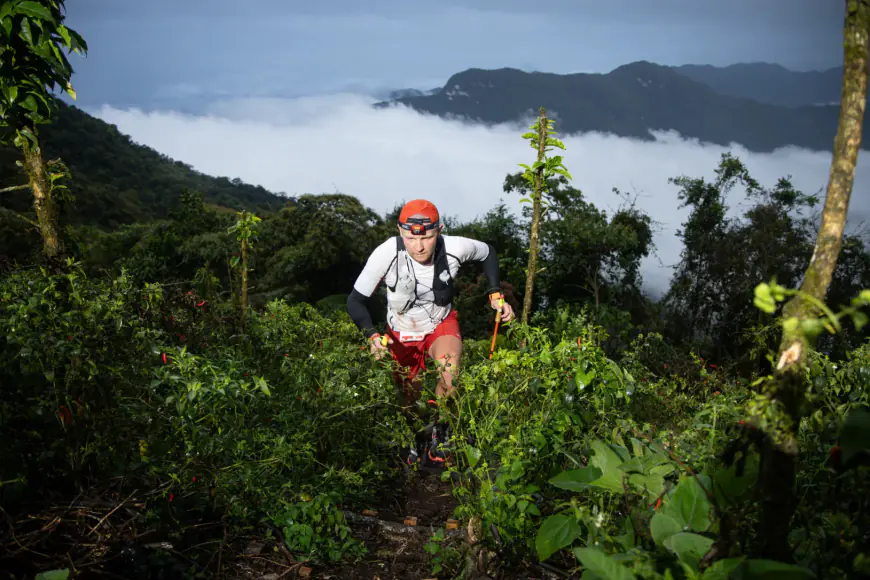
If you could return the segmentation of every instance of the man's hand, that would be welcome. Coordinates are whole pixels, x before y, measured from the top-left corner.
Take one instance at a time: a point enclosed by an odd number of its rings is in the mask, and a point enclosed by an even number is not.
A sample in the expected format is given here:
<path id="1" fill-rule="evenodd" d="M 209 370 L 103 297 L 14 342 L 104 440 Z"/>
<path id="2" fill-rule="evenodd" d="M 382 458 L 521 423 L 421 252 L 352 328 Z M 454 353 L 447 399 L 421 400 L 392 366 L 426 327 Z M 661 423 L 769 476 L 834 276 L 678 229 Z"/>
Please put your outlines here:
<path id="1" fill-rule="evenodd" d="M 503 322 L 508 322 L 514 318 L 514 313 L 510 304 L 504 301 L 503 297 L 499 297 L 491 298 L 491 306 L 493 309 L 502 313 L 501 320 Z"/>
<path id="2" fill-rule="evenodd" d="M 379 360 L 388 349 L 387 344 L 392 344 L 394 341 L 386 335 L 376 334 L 369 338 L 371 353 Z"/>

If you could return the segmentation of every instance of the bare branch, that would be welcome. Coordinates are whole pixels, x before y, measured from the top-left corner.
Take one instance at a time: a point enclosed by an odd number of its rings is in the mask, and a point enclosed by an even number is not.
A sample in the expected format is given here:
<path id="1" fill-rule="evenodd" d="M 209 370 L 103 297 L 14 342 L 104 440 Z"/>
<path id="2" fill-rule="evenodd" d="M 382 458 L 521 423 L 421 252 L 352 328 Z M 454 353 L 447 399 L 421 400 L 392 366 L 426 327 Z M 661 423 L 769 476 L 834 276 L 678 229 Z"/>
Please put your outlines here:
<path id="1" fill-rule="evenodd" d="M 15 211 L 11 210 L 7 208 L 0 208 L 0 213 L 8 214 L 14 217 L 26 222 L 39 230 L 39 225 L 38 223 Z"/>
<path id="2" fill-rule="evenodd" d="M 1 189 L 0 188 L 0 193 L 5 193 L 18 190 L 30 189 L 30 184 L 23 184 L 25 185 L 12 186 Z"/>

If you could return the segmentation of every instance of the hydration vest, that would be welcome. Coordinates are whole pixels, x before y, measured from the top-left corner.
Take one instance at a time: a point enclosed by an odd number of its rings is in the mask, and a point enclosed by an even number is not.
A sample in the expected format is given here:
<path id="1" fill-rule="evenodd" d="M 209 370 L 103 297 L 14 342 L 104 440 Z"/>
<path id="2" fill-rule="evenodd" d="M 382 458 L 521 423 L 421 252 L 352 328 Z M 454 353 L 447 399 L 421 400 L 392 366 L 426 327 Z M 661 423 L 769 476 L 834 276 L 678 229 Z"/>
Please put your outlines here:
<path id="1" fill-rule="evenodd" d="M 459 261 L 457 257 L 446 252 L 444 237 L 439 236 L 434 250 L 433 259 L 434 268 L 432 289 L 434 296 L 434 302 L 438 307 L 448 306 L 453 298 L 457 293 L 452 276 L 449 269 L 448 256 L 452 256 Z M 396 278 L 393 286 L 387 286 L 391 292 L 395 292 L 399 279 L 399 271 L 400 253 L 404 252 L 406 260 L 412 260 L 408 257 L 402 236 L 395 236 L 396 242 L 396 256 L 393 261 L 395 265 Z M 398 314 L 403 314 L 415 305 L 419 297 L 416 289 L 417 283 L 413 265 L 406 261 L 406 265 L 414 282 L 414 294 L 400 310 Z"/>

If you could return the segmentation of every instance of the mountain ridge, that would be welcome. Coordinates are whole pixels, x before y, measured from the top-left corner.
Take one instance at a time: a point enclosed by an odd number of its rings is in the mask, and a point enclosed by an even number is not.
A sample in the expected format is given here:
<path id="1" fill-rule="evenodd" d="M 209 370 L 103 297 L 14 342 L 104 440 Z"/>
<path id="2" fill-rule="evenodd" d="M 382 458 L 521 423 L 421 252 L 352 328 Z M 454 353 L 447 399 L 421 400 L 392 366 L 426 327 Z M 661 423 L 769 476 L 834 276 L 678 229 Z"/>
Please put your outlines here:
<path id="1" fill-rule="evenodd" d="M 806 105 L 787 107 L 744 97 L 722 94 L 713 87 L 671 67 L 645 61 L 635 61 L 615 68 L 607 73 L 574 73 L 528 72 L 512 67 L 493 69 L 470 68 L 451 75 L 440 91 L 427 96 L 408 96 L 376 103 L 374 107 L 381 108 L 402 104 L 421 112 L 491 125 L 522 120 L 542 106 L 556 114 L 560 120 L 557 130 L 563 135 L 596 132 L 653 141 L 652 131 L 676 131 L 684 137 L 723 146 L 738 143 L 754 152 L 769 152 L 782 147 L 794 146 L 820 151 L 832 151 L 838 120 L 839 104 L 826 106 Z"/>
<path id="2" fill-rule="evenodd" d="M 707 85 L 724 95 L 746 98 L 787 107 L 839 103 L 840 98 L 843 67 L 839 66 L 821 70 L 805 71 L 794 71 L 776 63 L 754 62 L 750 63 L 737 63 L 723 67 L 716 67 L 711 65 L 689 64 L 671 67 L 678 72 Z"/>

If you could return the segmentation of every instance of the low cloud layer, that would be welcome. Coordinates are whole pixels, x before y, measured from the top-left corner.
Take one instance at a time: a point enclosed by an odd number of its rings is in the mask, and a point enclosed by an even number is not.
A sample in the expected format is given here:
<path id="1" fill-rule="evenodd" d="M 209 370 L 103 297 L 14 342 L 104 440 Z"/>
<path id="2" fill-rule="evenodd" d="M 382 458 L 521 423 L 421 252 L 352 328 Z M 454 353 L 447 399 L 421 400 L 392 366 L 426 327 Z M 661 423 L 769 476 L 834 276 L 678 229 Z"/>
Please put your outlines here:
<path id="1" fill-rule="evenodd" d="M 146 113 L 106 106 L 91 112 L 140 142 L 208 174 L 240 179 L 288 194 L 341 192 L 355 196 L 382 215 L 400 201 L 420 197 L 432 200 L 444 213 L 466 221 L 480 216 L 503 200 L 518 213 L 520 197 L 502 193 L 504 175 L 518 170 L 518 163 L 532 163 L 535 153 L 521 136 L 527 125 L 506 125 L 489 128 L 419 114 L 404 107 L 373 111 L 370 98 L 358 95 L 336 95 L 328 97 L 292 99 L 241 99 L 213 104 L 206 116 L 192 116 L 169 111 Z M 788 148 L 768 154 L 752 153 L 736 145 L 728 148 L 688 141 L 675 134 L 661 134 L 655 143 L 595 134 L 565 137 L 564 163 L 575 178 L 573 182 L 593 204 L 611 213 L 620 203 L 611 188 L 638 195 L 636 203 L 661 226 L 655 237 L 658 257 L 646 259 L 643 270 L 645 289 L 656 297 L 668 286 L 672 266 L 678 262 L 682 244 L 675 233 L 689 213 L 678 207 L 677 190 L 667 179 L 681 175 L 712 179 L 722 153 L 729 150 L 747 164 L 751 174 L 765 186 L 773 186 L 778 178 L 791 175 L 794 185 L 803 192 L 824 194 L 831 155 Z M 865 194 L 870 180 L 870 165 L 866 157 L 860 158 L 850 212 L 853 224 L 870 216 L 870 196 Z M 742 198 L 742 191 L 731 192 L 735 207 Z"/>

